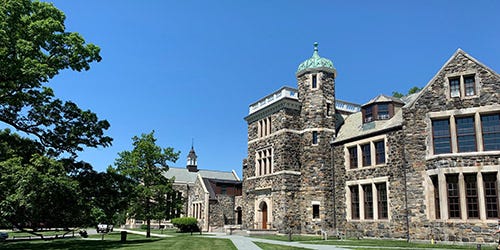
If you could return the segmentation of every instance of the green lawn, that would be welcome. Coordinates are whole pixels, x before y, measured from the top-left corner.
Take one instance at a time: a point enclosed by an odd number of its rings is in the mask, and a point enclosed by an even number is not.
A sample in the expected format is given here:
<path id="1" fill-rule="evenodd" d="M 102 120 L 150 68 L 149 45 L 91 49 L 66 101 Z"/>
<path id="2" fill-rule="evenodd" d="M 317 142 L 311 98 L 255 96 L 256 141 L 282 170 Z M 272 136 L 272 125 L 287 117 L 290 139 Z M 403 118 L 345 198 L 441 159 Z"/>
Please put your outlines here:
<path id="1" fill-rule="evenodd" d="M 409 243 L 403 240 L 374 239 L 363 239 L 359 240 L 355 239 L 340 240 L 334 239 L 325 241 L 319 236 L 297 235 L 293 235 L 292 240 L 293 241 L 301 242 L 307 244 L 329 245 L 346 246 L 355 246 L 354 249 L 368 249 L 373 250 L 377 249 L 398 248 L 413 249 L 420 248 L 426 248 L 430 249 L 434 248 L 459 249 L 477 249 L 477 246 L 475 244 L 467 245 L 461 245 L 435 244 L 415 243 L 411 242 Z M 288 235 L 265 235 L 263 236 L 255 236 L 258 238 L 270 239 L 271 240 L 288 241 Z M 492 250 L 497 248 L 494 246 L 482 245 L 482 250 Z"/>
<path id="2" fill-rule="evenodd" d="M 74 249 L 79 250 L 83 249 L 87 250 L 96 249 L 125 249 L 129 250 L 156 249 L 180 249 L 184 250 L 195 249 L 236 249 L 230 240 L 226 239 L 218 239 L 205 237 L 185 235 L 180 235 L 175 237 L 161 238 L 152 238 L 148 239 L 141 235 L 127 234 L 127 242 L 123 243 L 120 242 L 120 232 L 114 232 L 106 235 L 104 240 L 100 240 L 101 235 L 97 235 L 84 239 L 75 238 L 73 239 L 62 239 L 47 241 L 35 240 L 37 241 L 6 242 L 0 243 L 0 249 L 46 249 L 51 250 Z"/>
<path id="3" fill-rule="evenodd" d="M 289 246 L 280 245 L 267 243 L 259 242 L 254 242 L 257 246 L 264 250 L 298 250 L 307 249 L 309 248 L 304 248 Z"/>

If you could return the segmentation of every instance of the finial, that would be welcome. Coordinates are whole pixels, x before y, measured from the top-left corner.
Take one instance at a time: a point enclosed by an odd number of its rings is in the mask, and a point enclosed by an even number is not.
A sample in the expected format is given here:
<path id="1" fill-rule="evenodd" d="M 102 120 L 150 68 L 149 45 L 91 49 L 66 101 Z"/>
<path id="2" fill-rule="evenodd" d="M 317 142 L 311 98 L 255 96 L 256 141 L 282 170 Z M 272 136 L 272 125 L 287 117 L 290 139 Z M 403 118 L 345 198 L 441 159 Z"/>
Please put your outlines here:
<path id="1" fill-rule="evenodd" d="M 318 42 L 314 42 L 314 51 L 317 52 L 318 52 Z"/>
<path id="2" fill-rule="evenodd" d="M 191 149 L 194 149 L 194 138 L 192 138 L 192 144 Z"/>

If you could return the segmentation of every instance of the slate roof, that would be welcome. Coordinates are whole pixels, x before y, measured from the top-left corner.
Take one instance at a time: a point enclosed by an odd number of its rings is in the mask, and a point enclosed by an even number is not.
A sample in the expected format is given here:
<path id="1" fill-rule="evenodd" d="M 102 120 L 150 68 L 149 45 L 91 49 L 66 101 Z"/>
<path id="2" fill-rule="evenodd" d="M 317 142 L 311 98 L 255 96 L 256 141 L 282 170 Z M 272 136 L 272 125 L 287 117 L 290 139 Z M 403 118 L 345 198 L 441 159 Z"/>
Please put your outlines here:
<path id="1" fill-rule="evenodd" d="M 372 99 L 367 103 L 361 106 L 366 106 L 373 103 L 393 102 L 403 104 L 405 103 L 400 99 L 395 97 L 389 96 L 382 94 L 379 95 Z"/>
<path id="2" fill-rule="evenodd" d="M 198 173 L 204 178 L 216 179 L 227 180 L 239 181 L 238 177 L 231 171 L 205 170 L 200 170 L 197 172 L 189 172 L 187 168 L 170 167 L 168 171 L 163 174 L 166 178 L 170 178 L 175 177 L 175 183 L 195 183 Z"/>

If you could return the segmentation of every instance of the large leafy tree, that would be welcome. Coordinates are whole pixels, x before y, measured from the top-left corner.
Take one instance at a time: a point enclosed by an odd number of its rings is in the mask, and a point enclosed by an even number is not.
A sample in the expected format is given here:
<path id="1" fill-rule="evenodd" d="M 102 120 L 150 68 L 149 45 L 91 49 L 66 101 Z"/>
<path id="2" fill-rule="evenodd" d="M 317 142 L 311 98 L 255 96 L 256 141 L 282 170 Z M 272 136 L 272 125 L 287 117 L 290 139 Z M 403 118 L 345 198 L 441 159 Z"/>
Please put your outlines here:
<path id="1" fill-rule="evenodd" d="M 83 38 L 77 33 L 65 31 L 65 14 L 49 3 L 27 0 L 0 0 L 0 121 L 11 126 L 16 129 L 37 137 L 40 144 L 44 146 L 50 155 L 58 155 L 64 151 L 76 155 L 76 152 L 83 150 L 83 146 L 94 147 L 111 145 L 112 138 L 104 135 L 104 130 L 109 129 L 109 123 L 104 120 L 99 120 L 93 112 L 81 109 L 73 102 L 65 102 L 56 98 L 51 88 L 44 85 L 62 70 L 67 69 L 79 71 L 88 70 L 91 62 L 100 61 L 99 48 L 92 44 L 87 44 Z"/>
<path id="2" fill-rule="evenodd" d="M 179 153 L 174 151 L 172 147 L 162 148 L 155 143 L 154 132 L 133 137 L 133 149 L 130 151 L 125 151 L 121 152 L 115 162 L 118 172 L 136 183 L 133 194 L 130 198 L 131 203 L 130 216 L 146 220 L 147 224 L 147 232 L 146 237 L 150 237 L 150 231 L 151 219 L 158 219 L 158 212 L 165 203 L 156 201 L 160 198 L 158 194 L 165 195 L 176 193 L 172 188 L 171 181 L 163 176 L 163 172 L 168 171 L 168 162 L 174 162 L 178 159 Z"/>

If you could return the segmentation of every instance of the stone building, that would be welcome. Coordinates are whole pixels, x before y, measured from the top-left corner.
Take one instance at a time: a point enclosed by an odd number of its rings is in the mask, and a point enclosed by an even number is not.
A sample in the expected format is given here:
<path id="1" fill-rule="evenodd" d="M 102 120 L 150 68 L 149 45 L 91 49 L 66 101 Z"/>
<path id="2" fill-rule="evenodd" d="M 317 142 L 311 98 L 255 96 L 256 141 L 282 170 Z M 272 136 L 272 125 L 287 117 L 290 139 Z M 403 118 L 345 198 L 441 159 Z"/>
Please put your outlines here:
<path id="1" fill-rule="evenodd" d="M 290 230 L 303 233 L 316 233 L 322 230 L 358 236 L 472 242 L 493 242 L 492 233 L 497 224 L 499 198 L 500 158 L 500 76 L 459 48 L 440 70 L 420 92 L 400 99 L 379 94 L 362 106 L 335 99 L 335 69 L 331 60 L 319 57 L 316 43 L 313 56 L 299 65 L 296 75 L 298 88 L 284 87 L 250 105 L 249 115 L 245 118 L 248 124 L 248 156 L 243 165 L 243 227 L 251 229 L 270 229 L 286 232 Z"/>
<path id="2" fill-rule="evenodd" d="M 192 146 L 187 158 L 187 164 L 185 168 L 171 167 L 164 175 L 167 179 L 174 179 L 173 186 L 179 196 L 182 197 L 184 204 L 181 211 L 176 212 L 181 216 L 188 216 L 197 218 L 199 226 L 203 231 L 222 231 L 225 225 L 236 225 L 241 224 L 242 213 L 241 198 L 242 183 L 235 171 L 223 171 L 198 169 L 197 160 L 197 156 Z M 143 223 L 143 221 L 130 220 L 128 226 L 132 227 L 136 227 Z"/>

